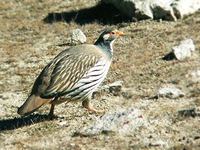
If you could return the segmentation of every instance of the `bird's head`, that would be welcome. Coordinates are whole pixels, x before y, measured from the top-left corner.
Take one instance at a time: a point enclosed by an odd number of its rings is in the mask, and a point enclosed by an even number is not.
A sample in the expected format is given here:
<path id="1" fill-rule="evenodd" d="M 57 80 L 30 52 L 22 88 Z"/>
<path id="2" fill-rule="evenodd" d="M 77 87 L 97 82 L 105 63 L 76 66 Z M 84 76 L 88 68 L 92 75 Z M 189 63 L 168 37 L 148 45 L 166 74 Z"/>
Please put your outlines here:
<path id="1" fill-rule="evenodd" d="M 95 44 L 102 43 L 106 43 L 111 44 L 114 40 L 120 36 L 124 35 L 124 33 L 115 29 L 107 29 L 103 31 L 95 43 Z"/>

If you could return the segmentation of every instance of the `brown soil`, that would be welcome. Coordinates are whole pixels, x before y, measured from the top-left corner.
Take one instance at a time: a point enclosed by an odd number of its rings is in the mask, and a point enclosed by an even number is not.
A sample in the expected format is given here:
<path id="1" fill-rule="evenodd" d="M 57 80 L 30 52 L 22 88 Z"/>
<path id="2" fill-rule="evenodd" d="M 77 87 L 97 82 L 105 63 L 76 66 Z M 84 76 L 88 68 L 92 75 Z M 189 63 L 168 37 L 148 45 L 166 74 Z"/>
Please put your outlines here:
<path id="1" fill-rule="evenodd" d="M 157 21 L 149 20 L 135 22 L 130 22 L 122 16 L 119 16 L 116 10 L 111 11 L 106 7 L 99 7 L 95 1 L 83 0 L 64 1 L 60 0 L 55 1 L 53 0 L 46 1 L 40 0 L 27 0 L 21 1 L 12 0 L 8 1 L 0 1 L 0 99 L 0 149 L 113 149 L 196 149 L 200 149 L 200 128 L 199 115 L 180 116 L 178 110 L 195 108 L 197 112 L 200 108 L 200 83 L 191 81 L 191 78 L 187 76 L 191 71 L 200 69 L 200 12 L 176 22 Z M 120 80 L 124 81 L 123 87 L 125 94 L 123 92 L 116 96 L 108 92 L 102 92 L 96 95 L 93 104 L 98 108 L 104 109 L 108 112 L 117 111 L 118 108 L 123 108 L 134 107 L 139 109 L 144 113 L 145 119 L 152 123 L 147 127 L 139 128 L 130 136 L 121 136 L 117 134 L 102 134 L 90 137 L 74 136 L 76 132 L 95 121 L 95 119 L 102 116 L 97 114 L 91 114 L 81 107 L 81 103 L 62 104 L 56 107 L 55 114 L 63 118 L 56 119 L 52 121 L 45 119 L 49 109 L 48 106 L 39 109 L 35 115 L 22 118 L 16 113 L 17 109 L 25 100 L 37 75 L 46 64 L 61 51 L 71 46 L 66 43 L 69 33 L 73 29 L 79 28 L 87 35 L 87 43 L 93 43 L 103 29 L 110 26 L 114 27 L 126 33 L 126 36 L 117 40 L 114 49 L 114 59 L 110 71 L 104 84 L 111 83 Z M 171 47 L 177 44 L 182 40 L 187 38 L 191 38 L 195 41 L 196 50 L 193 57 L 183 61 L 171 60 L 163 60 L 162 58 L 171 51 Z M 172 99 L 159 97 L 155 97 L 159 88 L 168 84 L 173 85 L 182 90 L 186 94 L 183 98 Z M 106 10 L 112 14 L 101 17 L 100 13 Z M 93 14 L 98 10 L 97 17 Z"/>

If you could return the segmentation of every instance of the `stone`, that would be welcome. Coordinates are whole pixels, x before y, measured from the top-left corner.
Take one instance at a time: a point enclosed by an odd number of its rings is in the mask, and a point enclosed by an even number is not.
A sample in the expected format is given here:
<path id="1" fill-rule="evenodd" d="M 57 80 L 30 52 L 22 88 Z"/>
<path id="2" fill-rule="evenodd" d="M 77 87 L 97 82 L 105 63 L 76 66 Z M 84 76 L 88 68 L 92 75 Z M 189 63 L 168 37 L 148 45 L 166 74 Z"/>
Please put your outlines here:
<path id="1" fill-rule="evenodd" d="M 174 0 L 174 1 L 172 5 L 174 12 L 174 13 L 176 17 L 181 19 L 185 17 L 183 16 L 187 16 L 196 12 L 196 11 L 200 10 L 200 1 L 198 0 Z"/>
<path id="2" fill-rule="evenodd" d="M 150 8 L 152 11 L 153 16 L 152 19 L 162 19 L 166 20 L 175 21 L 177 20 L 176 16 L 174 14 L 173 8 L 171 6 L 172 0 L 150 0 L 149 2 Z"/>
<path id="3" fill-rule="evenodd" d="M 149 6 L 149 1 L 133 0 L 102 0 L 103 3 L 111 4 L 115 6 L 113 7 L 116 7 L 120 12 L 124 14 L 128 17 L 132 18 L 145 19 L 153 18 L 153 15 L 151 10 Z"/>
<path id="4" fill-rule="evenodd" d="M 96 121 L 91 125 L 87 126 L 82 129 L 77 133 L 76 134 L 80 135 L 89 136 L 96 135 L 102 133 L 108 134 L 109 133 L 117 133 L 123 135 L 128 135 L 133 133 L 134 131 L 135 130 L 140 127 L 144 124 L 144 119 L 142 115 L 142 113 L 139 109 L 129 108 L 127 109 L 118 109 L 117 111 L 110 113 L 105 114 L 100 118 L 96 119 Z"/>
<path id="5" fill-rule="evenodd" d="M 108 85 L 109 87 L 109 92 L 113 94 L 115 96 L 119 96 L 122 90 L 122 87 L 123 81 L 117 81 Z"/>
<path id="6" fill-rule="evenodd" d="M 183 60 L 192 56 L 192 54 L 195 50 L 195 46 L 192 39 L 188 39 L 181 41 L 179 45 L 178 46 L 174 46 L 172 49 L 172 53 L 173 52 L 175 57 L 177 58 L 175 59 L 182 60 Z"/>
<path id="7" fill-rule="evenodd" d="M 111 93 L 115 96 L 119 96 L 121 93 L 122 89 L 123 81 L 119 80 L 120 81 L 116 81 L 110 84 L 105 85 L 101 86 L 98 90 L 97 88 L 97 91 L 94 92 L 97 93 L 95 92 L 101 91 L 104 91 L 110 93 Z"/>
<path id="8" fill-rule="evenodd" d="M 198 70 L 194 70 L 187 74 L 186 77 L 191 81 L 194 83 L 200 83 L 200 69 L 196 69 Z"/>
<path id="9" fill-rule="evenodd" d="M 84 33 L 79 29 L 74 29 L 76 30 L 72 30 L 70 34 L 70 43 L 73 45 L 81 44 L 85 43 L 87 39 Z"/>
<path id="10" fill-rule="evenodd" d="M 200 114 L 196 108 L 186 108 L 188 109 L 183 109 L 178 111 L 178 115 L 182 117 L 193 117 L 200 116 Z"/>
<path id="11" fill-rule="evenodd" d="M 181 90 L 177 88 L 172 86 L 167 86 L 169 87 L 164 87 L 159 89 L 158 92 L 158 97 L 162 97 L 175 98 L 186 96 L 185 95 Z"/>
<path id="12" fill-rule="evenodd" d="M 101 0 L 105 3 L 108 3 L 114 5 L 117 9 L 128 17 L 132 18 L 143 19 L 161 19 L 172 20 L 176 21 L 176 17 L 174 16 L 173 9 L 171 6 L 171 0 L 164 0 L 166 1 L 160 0 Z"/>
<path id="13" fill-rule="evenodd" d="M 176 21 L 179 18 L 183 18 L 183 17 L 191 14 L 194 13 L 200 9 L 200 1 L 196 0 L 102 0 L 103 3 L 111 4 L 119 10 L 120 12 L 128 17 L 132 18 L 143 19 L 160 19 Z"/>

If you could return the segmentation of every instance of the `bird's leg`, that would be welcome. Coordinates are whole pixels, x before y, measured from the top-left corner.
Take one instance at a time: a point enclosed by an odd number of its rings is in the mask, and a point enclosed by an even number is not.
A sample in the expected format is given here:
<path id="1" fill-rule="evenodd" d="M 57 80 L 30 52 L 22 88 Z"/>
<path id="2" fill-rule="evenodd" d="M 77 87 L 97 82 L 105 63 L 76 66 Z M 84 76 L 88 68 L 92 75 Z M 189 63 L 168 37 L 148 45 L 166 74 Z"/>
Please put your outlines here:
<path id="1" fill-rule="evenodd" d="M 59 99 L 57 97 L 55 98 L 54 99 L 51 103 L 51 106 L 50 111 L 48 115 L 48 116 L 51 120 L 57 117 L 54 115 L 54 113 L 55 103 L 53 102 L 55 102 Z"/>
<path id="2" fill-rule="evenodd" d="M 87 99 L 82 102 L 82 106 L 88 110 L 88 111 L 96 113 L 103 113 L 106 111 L 102 110 L 98 110 L 94 108 L 91 104 L 89 99 Z"/>
<path id="3" fill-rule="evenodd" d="M 53 102 L 51 105 L 50 111 L 48 115 L 49 118 L 52 119 L 55 117 L 54 114 L 54 110 L 55 104 Z"/>
<path id="4" fill-rule="evenodd" d="M 49 116 L 53 116 L 54 114 L 54 112 L 55 104 L 51 104 L 50 113 L 49 111 Z"/>

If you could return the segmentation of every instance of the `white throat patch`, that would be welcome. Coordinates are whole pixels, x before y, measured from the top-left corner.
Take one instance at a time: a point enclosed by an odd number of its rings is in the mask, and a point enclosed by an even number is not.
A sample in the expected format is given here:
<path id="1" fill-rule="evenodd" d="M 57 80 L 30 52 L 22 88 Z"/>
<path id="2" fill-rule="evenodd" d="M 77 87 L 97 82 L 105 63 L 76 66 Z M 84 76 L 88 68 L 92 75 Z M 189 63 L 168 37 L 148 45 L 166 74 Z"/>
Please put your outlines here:
<path id="1" fill-rule="evenodd" d="M 109 34 L 105 34 L 103 37 L 104 40 L 108 40 L 110 36 Z"/>

